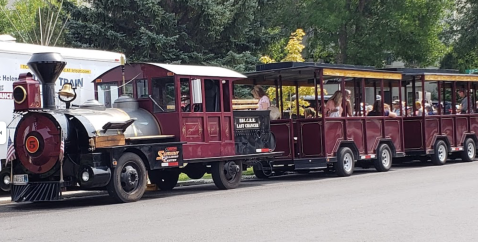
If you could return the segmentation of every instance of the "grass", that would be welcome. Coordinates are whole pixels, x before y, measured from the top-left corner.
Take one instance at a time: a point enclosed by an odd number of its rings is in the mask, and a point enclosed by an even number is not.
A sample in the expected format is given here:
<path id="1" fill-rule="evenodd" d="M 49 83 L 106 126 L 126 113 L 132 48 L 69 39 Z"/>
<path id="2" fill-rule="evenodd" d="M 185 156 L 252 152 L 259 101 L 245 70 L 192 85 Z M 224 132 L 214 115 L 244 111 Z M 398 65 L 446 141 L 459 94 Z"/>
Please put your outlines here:
<path id="1" fill-rule="evenodd" d="M 185 173 L 181 173 L 179 177 L 179 181 L 186 181 L 191 180 Z M 243 175 L 254 175 L 252 168 L 253 167 L 249 167 L 246 171 L 243 171 Z M 201 179 L 212 179 L 211 174 L 206 173 Z"/>

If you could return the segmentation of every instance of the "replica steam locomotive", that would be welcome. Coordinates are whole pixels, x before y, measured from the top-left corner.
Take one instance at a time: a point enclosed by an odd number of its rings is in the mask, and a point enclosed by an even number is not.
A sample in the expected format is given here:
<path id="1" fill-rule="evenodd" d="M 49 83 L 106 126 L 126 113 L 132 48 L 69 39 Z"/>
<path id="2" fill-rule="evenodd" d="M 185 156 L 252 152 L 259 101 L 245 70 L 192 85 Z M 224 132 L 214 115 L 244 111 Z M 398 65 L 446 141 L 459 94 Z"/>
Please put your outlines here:
<path id="1" fill-rule="evenodd" d="M 145 191 L 148 179 L 162 190 L 169 190 L 176 186 L 179 174 L 183 172 L 192 178 L 200 178 L 207 172 L 212 174 L 216 186 L 221 189 L 229 189 L 237 187 L 247 163 L 271 159 L 279 153 L 272 151 L 275 144 L 269 125 L 269 111 L 232 111 L 232 81 L 243 76 L 230 70 L 214 67 L 193 67 L 191 72 L 182 74 L 174 65 L 162 66 L 164 70 L 155 76 L 148 75 L 148 70 L 140 65 L 128 65 L 126 72 L 138 70 L 143 74 L 133 82 L 153 91 L 126 95 L 124 88 L 110 89 L 106 96 L 119 96 L 109 108 L 94 99 L 77 107 L 69 107 L 76 96 L 74 88 L 67 82 L 58 93 L 59 99 L 65 103 L 65 108 L 57 108 L 55 101 L 55 82 L 66 64 L 58 53 L 35 53 L 27 64 L 41 82 L 36 81 L 31 73 L 21 74 L 19 80 L 14 85 L 15 112 L 23 115 L 16 128 L 14 139 L 15 159 L 12 163 L 12 181 L 11 199 L 16 202 L 60 200 L 65 189 L 72 188 L 105 190 L 119 202 L 131 202 L 140 199 Z M 124 80 L 124 65 L 101 75 L 96 86 L 98 93 L 109 80 Z M 187 108 L 183 101 L 184 83 L 190 88 L 186 93 L 192 96 Z M 124 92 L 115 95 L 115 91 Z M 133 88 L 139 92 L 140 88 Z"/>

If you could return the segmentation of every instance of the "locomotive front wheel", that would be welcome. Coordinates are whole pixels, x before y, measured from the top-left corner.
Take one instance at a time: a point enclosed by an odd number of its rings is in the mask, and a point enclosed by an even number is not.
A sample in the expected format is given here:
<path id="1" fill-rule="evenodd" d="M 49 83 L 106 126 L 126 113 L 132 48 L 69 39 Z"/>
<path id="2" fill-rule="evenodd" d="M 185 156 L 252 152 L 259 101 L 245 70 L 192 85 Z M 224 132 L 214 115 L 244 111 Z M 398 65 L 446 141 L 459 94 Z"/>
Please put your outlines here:
<path id="1" fill-rule="evenodd" d="M 341 147 L 337 153 L 337 160 L 334 164 L 334 168 L 336 172 L 337 175 L 341 177 L 349 176 L 353 174 L 354 166 L 354 157 L 353 153 L 351 149 L 347 147 Z"/>
<path id="2" fill-rule="evenodd" d="M 137 155 L 133 153 L 124 153 L 117 162 L 117 166 L 113 170 L 112 177 L 107 187 L 109 195 L 119 202 L 133 202 L 139 200 L 143 195 L 146 189 L 147 180 L 146 175 L 146 169 L 144 164 L 141 158 Z"/>
<path id="3" fill-rule="evenodd" d="M 211 172 L 213 180 L 216 186 L 220 189 L 233 189 L 238 187 L 242 177 L 242 161 L 229 161 L 225 162 L 221 160 L 220 162 L 216 162 L 211 165 Z"/>
<path id="4" fill-rule="evenodd" d="M 11 180 L 10 173 L 10 169 L 3 168 L 5 169 L 0 172 L 0 191 L 7 192 L 9 192 L 11 188 L 10 184 Z"/>
<path id="5" fill-rule="evenodd" d="M 392 153 L 390 147 L 386 144 L 381 144 L 378 150 L 377 157 L 378 158 L 373 161 L 374 163 L 374 167 L 375 167 L 377 171 L 382 172 L 389 171 L 392 165 Z"/>
<path id="6" fill-rule="evenodd" d="M 465 141 L 464 146 L 464 150 L 461 154 L 461 156 L 462 160 L 466 162 L 470 162 L 474 160 L 476 155 L 476 146 L 474 140 L 470 138 L 467 138 Z"/>
<path id="7" fill-rule="evenodd" d="M 170 170 L 150 170 L 152 171 L 148 171 L 150 181 L 157 186 L 160 190 L 164 191 L 168 191 L 171 190 L 177 185 L 180 173 L 179 171 L 174 170 L 168 171 Z"/>
<path id="8" fill-rule="evenodd" d="M 438 165 L 444 165 L 446 162 L 448 158 L 448 148 L 446 144 L 443 140 L 437 140 L 434 147 L 434 153 L 431 158 L 433 164 Z"/>

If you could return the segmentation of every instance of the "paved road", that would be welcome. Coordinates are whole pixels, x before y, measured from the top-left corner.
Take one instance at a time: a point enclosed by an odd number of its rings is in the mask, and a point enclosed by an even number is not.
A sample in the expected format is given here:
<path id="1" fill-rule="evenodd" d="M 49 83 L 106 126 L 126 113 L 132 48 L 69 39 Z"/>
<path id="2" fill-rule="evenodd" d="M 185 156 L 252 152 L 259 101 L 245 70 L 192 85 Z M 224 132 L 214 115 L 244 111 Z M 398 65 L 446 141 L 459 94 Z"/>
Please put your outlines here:
<path id="1" fill-rule="evenodd" d="M 478 162 L 470 163 L 456 162 L 441 167 L 417 165 L 395 167 L 388 174 L 371 171 L 361 171 L 349 178 L 339 178 L 318 173 L 274 178 L 267 181 L 247 181 L 238 189 L 218 192 L 212 184 L 181 188 L 171 192 L 159 192 L 149 193 L 139 202 L 127 204 L 110 204 L 111 200 L 105 196 L 75 199 L 54 203 L 0 205 L 0 241 L 203 241 L 478 241 Z"/>

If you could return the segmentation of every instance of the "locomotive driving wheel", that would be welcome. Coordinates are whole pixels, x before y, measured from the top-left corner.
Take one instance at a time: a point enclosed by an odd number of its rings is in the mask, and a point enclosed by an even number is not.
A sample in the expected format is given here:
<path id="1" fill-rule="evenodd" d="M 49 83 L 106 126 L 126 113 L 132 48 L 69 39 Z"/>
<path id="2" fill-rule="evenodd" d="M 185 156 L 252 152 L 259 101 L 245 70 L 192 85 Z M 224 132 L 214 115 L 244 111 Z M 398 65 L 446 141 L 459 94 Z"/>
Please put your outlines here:
<path id="1" fill-rule="evenodd" d="M 216 186 L 220 189 L 232 189 L 238 187 L 242 177 L 242 161 L 219 161 L 221 162 L 216 162 L 211 165 L 211 171 L 213 180 Z"/>
<path id="2" fill-rule="evenodd" d="M 108 192 L 113 198 L 119 202 L 133 202 L 139 200 L 143 195 L 146 189 L 147 180 L 146 177 L 146 169 L 142 160 L 139 156 L 133 153 L 124 153 L 117 162 L 117 166 L 114 168 L 112 176 L 107 188 Z"/>

